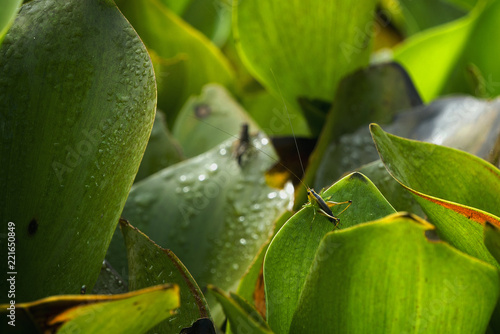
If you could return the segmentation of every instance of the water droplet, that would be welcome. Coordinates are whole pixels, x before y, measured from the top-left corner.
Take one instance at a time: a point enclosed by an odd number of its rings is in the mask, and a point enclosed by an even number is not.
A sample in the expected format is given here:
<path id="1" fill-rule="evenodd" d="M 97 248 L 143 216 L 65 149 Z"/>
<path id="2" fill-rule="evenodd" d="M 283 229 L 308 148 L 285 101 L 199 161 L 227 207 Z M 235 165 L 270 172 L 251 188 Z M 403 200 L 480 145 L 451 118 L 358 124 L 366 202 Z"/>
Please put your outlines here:
<path id="1" fill-rule="evenodd" d="M 247 243 L 246 239 L 242 238 L 239 240 L 239 243 L 242 245 L 246 245 Z"/>
<path id="2" fill-rule="evenodd" d="M 267 195 L 268 199 L 273 199 L 277 197 L 277 193 L 275 192 L 271 192 Z"/>
<path id="3" fill-rule="evenodd" d="M 212 171 L 216 171 L 218 169 L 218 165 L 216 163 L 212 163 L 209 167 L 209 170 Z"/>
<path id="4" fill-rule="evenodd" d="M 219 153 L 221 156 L 225 156 L 227 154 L 227 150 L 225 148 L 221 148 L 219 151 Z"/>
<path id="5" fill-rule="evenodd" d="M 198 176 L 198 180 L 200 181 L 204 181 L 206 178 L 207 177 L 203 174 L 202 174 Z"/>

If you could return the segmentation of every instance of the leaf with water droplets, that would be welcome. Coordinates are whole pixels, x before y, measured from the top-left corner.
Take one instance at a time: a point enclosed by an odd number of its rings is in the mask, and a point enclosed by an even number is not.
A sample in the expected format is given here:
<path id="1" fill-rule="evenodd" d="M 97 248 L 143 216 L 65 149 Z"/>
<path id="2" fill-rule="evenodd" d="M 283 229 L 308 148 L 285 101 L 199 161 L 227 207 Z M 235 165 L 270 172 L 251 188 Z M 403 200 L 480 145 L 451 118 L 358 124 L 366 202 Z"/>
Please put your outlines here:
<path id="1" fill-rule="evenodd" d="M 200 318 L 205 318 L 210 317 L 208 306 L 202 293 L 197 284 L 188 271 L 173 252 L 167 249 L 161 248 L 152 241 L 148 237 L 125 221 L 121 219 L 120 228 L 125 239 L 129 268 L 129 286 L 131 291 L 155 285 L 168 283 L 178 285 L 180 290 L 181 305 L 176 315 L 163 322 L 156 326 L 153 330 L 160 333 L 178 333 L 183 328 L 191 326 L 193 322 Z"/>
<path id="2" fill-rule="evenodd" d="M 202 288 L 208 283 L 215 283 L 226 290 L 234 286 L 243 274 L 262 245 L 272 233 L 274 220 L 288 208 L 293 195 L 293 189 L 280 190 L 269 188 L 265 182 L 264 173 L 276 162 L 269 157 L 274 155 L 269 140 L 261 135 L 250 139 L 251 144 L 245 152 L 240 165 L 234 152 L 239 142 L 232 139 L 203 154 L 165 169 L 135 184 L 131 191 L 122 215 L 159 245 L 172 250 L 180 259 Z M 120 235 L 115 235 L 108 253 L 108 259 L 115 267 L 124 253 Z"/>
<path id="3" fill-rule="evenodd" d="M 0 48 L 0 189 L 0 221 L 4 222 L 1 233 L 6 233 L 6 222 L 14 221 L 16 229 L 16 260 L 23 265 L 17 268 L 16 303 L 55 294 L 79 293 L 82 285 L 91 290 L 98 276 L 104 256 L 141 160 L 153 123 L 156 99 L 155 80 L 151 61 L 144 46 L 133 29 L 112 1 L 81 1 L 47 0 L 29 2 L 24 5 Z M 0 287 L 7 292 L 6 280 L 1 280 Z M 7 273 L 7 262 L 3 260 L 1 268 Z M 7 300 L 5 293 L 0 300 Z"/>

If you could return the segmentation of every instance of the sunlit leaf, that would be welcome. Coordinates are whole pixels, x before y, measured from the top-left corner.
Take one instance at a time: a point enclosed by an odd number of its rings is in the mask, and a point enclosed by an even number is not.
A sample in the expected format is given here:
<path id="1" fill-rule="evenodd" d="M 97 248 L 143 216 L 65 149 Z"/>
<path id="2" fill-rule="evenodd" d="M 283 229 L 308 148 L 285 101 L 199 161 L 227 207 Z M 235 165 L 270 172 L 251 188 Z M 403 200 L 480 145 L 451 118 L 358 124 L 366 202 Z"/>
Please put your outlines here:
<path id="1" fill-rule="evenodd" d="M 290 333 L 484 333 L 499 295 L 499 278 L 497 269 L 462 253 L 436 238 L 433 226 L 415 217 L 397 213 L 372 223 L 359 225 L 349 229 L 329 233 L 320 244 L 301 294 L 299 303 L 291 324 Z"/>

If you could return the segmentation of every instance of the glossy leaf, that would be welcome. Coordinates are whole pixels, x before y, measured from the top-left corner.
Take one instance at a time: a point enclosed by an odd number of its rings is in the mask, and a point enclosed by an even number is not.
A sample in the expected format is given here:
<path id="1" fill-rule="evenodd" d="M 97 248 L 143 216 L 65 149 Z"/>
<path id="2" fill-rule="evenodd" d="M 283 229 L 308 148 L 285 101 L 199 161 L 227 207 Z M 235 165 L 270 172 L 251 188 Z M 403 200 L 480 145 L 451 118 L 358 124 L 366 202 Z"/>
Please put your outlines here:
<path id="1" fill-rule="evenodd" d="M 475 94 L 477 87 L 469 83 L 469 70 L 471 65 L 478 69 L 485 77 L 486 90 L 489 96 L 497 96 L 500 92 L 500 87 L 497 83 L 500 77 L 500 69 L 497 65 L 495 54 L 500 53 L 500 46 L 491 43 L 488 37 L 491 31 L 496 31 L 500 29 L 498 17 L 500 13 L 500 1 L 479 1 L 476 7 L 465 17 L 426 32 L 409 39 L 399 48 L 395 52 L 394 56 L 409 72 L 424 100 L 429 101 L 441 95 L 460 92 Z"/>
<path id="2" fill-rule="evenodd" d="M 267 320 L 272 330 L 278 333 L 288 333 L 293 316 L 305 281 L 310 272 L 314 257 L 321 241 L 326 234 L 334 229 L 331 222 L 308 204 L 290 219 L 281 229 L 271 242 L 264 261 L 264 277 L 266 296 Z M 342 214 L 339 226 L 341 229 L 383 217 L 395 212 L 392 207 L 369 180 L 360 173 L 352 173 L 336 183 L 323 194 L 323 198 L 333 196 L 330 200 L 339 202 L 352 199 L 352 205 Z M 339 213 L 340 209 L 334 207 L 333 214 Z"/>
<path id="3" fill-rule="evenodd" d="M 148 237 L 125 221 L 120 221 L 120 228 L 123 234 L 127 250 L 128 263 L 129 267 L 129 285 L 131 291 L 159 284 L 169 283 L 179 285 L 180 295 L 180 307 L 177 313 L 166 321 L 159 324 L 152 331 L 159 333 L 178 333 L 183 328 L 191 326 L 198 318 L 205 318 L 210 317 L 208 306 L 202 293 L 197 284 L 188 271 L 173 252 L 167 249 L 163 249 L 150 240 Z"/>
<path id="4" fill-rule="evenodd" d="M 209 286 L 210 290 L 215 296 L 218 301 L 222 305 L 224 312 L 228 319 L 231 330 L 231 333 L 238 334 L 250 333 L 263 334 L 269 334 L 273 333 L 269 328 L 262 317 L 258 313 L 258 312 L 238 296 L 233 294 L 228 297 L 219 289 L 213 286 Z"/>
<path id="5" fill-rule="evenodd" d="M 7 32 L 14 21 L 20 6 L 24 2 L 21 0 L 1 0 L 0 5 L 3 11 L 0 11 L 0 45 L 1 45 L 4 37 Z"/>
<path id="6" fill-rule="evenodd" d="M 109 1 L 77 1 L 48 0 L 30 2 L 24 5 L 0 48 L 0 136 L 2 144 L 0 155 L 0 206 L 1 233 L 7 233 L 7 222 L 15 223 L 17 274 L 17 303 L 55 294 L 78 293 L 84 284 L 90 291 L 97 278 L 105 254 L 139 165 L 152 127 L 155 109 L 156 93 L 153 69 L 145 48 L 135 32 L 113 3 Z M 6 260 L 0 268 L 6 272 Z M 0 283 L 5 292 L 5 280 Z"/>
<path id="7" fill-rule="evenodd" d="M 233 26 L 236 44 L 241 57 L 251 73 L 271 92 L 280 99 L 281 93 L 289 104 L 298 109 L 298 98 L 317 99 L 332 102 L 338 84 L 341 78 L 350 72 L 368 64 L 371 42 L 373 12 L 376 2 L 372 0 L 358 1 L 335 0 L 331 1 L 300 1 L 296 2 L 284 1 L 241 0 L 234 6 L 233 17 Z"/>
<path id="8" fill-rule="evenodd" d="M 178 112 L 190 95 L 200 93 L 202 87 L 207 83 L 216 82 L 225 85 L 230 85 L 233 79 L 233 73 L 227 61 L 219 50 L 200 32 L 190 26 L 172 12 L 158 0 L 146 0 L 142 1 L 128 0 L 116 1 L 120 9 L 135 28 L 147 47 L 152 50 L 165 61 L 173 59 L 182 68 L 169 68 L 165 79 L 158 87 L 158 107 L 166 113 L 168 123 L 173 125 Z M 156 72 L 157 76 L 163 76 L 162 72 Z M 178 59 L 182 59 L 182 63 L 178 63 Z"/>
<path id="9" fill-rule="evenodd" d="M 201 155 L 165 169 L 135 184 L 132 189 L 122 215 L 137 226 L 157 244 L 172 250 L 180 259 L 202 288 L 208 283 L 215 282 L 224 289 L 228 289 L 237 283 L 259 249 L 272 232 L 274 219 L 288 208 L 292 195 L 292 191 L 271 189 L 265 184 L 264 173 L 275 161 L 269 158 L 274 154 L 265 137 L 251 138 L 249 148 L 242 154 L 240 166 L 235 151 L 239 143 L 230 140 Z M 114 266 L 123 254 L 123 246 L 120 252 L 121 236 L 116 235 L 110 247 L 109 260 Z"/>
<path id="10" fill-rule="evenodd" d="M 180 303 L 179 290 L 177 286 L 166 284 L 128 293 L 117 295 L 88 295 L 84 296 L 72 295 L 49 297 L 35 302 L 16 304 L 15 327 L 6 327 L 6 320 L 1 323 L 2 332 L 8 333 L 14 328 L 24 333 L 51 333 L 57 331 L 57 333 L 74 333 L 78 331 L 84 333 L 144 333 L 156 324 L 172 316 Z M 1 305 L 2 317 L 5 318 L 8 305 Z"/>
<path id="11" fill-rule="evenodd" d="M 248 124 L 250 133 L 255 133 L 258 129 L 253 120 L 248 116 L 244 110 L 232 97 L 224 87 L 215 84 L 211 84 L 204 87 L 202 93 L 198 96 L 193 96 L 188 100 L 179 113 L 172 132 L 174 137 L 178 140 L 183 149 L 184 153 L 187 157 L 192 157 L 203 153 L 227 140 L 241 137 L 240 132 L 244 123 Z"/>
<path id="12" fill-rule="evenodd" d="M 483 242 L 483 224 L 487 221 L 500 227 L 500 220 L 497 216 L 500 212 L 500 201 L 497 193 L 500 188 L 500 171 L 490 164 L 483 160 L 464 152 L 442 146 L 405 139 L 384 132 L 378 125 L 372 124 L 370 128 L 382 160 L 391 175 L 414 195 L 431 222 L 438 227 L 440 235 L 456 248 L 490 263 L 498 265 L 486 249 Z"/>
<path id="13" fill-rule="evenodd" d="M 395 214 L 374 222 L 327 234 L 320 244 L 301 294 L 299 303 L 291 324 L 290 333 L 484 333 L 499 295 L 499 278 L 497 269 L 460 252 L 437 238 L 433 226 L 415 217 L 404 214 Z"/>

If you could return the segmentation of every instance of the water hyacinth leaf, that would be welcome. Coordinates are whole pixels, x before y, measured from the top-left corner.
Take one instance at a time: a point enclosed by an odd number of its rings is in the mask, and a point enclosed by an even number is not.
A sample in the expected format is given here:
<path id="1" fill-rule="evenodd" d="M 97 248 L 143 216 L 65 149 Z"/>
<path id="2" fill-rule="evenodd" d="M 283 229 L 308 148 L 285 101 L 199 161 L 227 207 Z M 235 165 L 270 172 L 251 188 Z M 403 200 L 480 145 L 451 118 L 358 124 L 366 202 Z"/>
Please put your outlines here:
<path id="1" fill-rule="evenodd" d="M 165 169 L 135 184 L 131 191 L 122 215 L 162 247 L 171 249 L 180 259 L 202 288 L 213 281 L 226 290 L 232 287 L 242 275 L 261 246 L 272 233 L 274 220 L 289 207 L 294 191 L 272 189 L 266 185 L 263 177 L 266 170 L 276 162 L 269 157 L 274 155 L 268 139 L 260 135 L 251 139 L 248 148 L 239 159 L 235 153 L 238 148 L 239 141 L 230 140 L 203 154 Z M 109 261 L 115 265 L 123 254 L 119 249 L 122 237 L 116 233 L 108 254 Z"/>
<path id="2" fill-rule="evenodd" d="M 470 84 L 470 72 L 471 65 L 485 75 L 487 96 L 497 96 L 500 91 L 500 86 L 497 82 L 500 75 L 500 71 L 497 65 L 495 56 L 500 50 L 499 46 L 492 44 L 488 36 L 490 31 L 497 31 L 500 27 L 497 19 L 500 12 L 500 3 L 496 1 L 478 1 L 476 7 L 466 16 L 450 23 L 422 33 L 408 40 L 395 50 L 394 56 L 409 72 L 424 100 L 429 101 L 441 95 L 460 92 L 476 95 L 477 86 Z"/>
<path id="3" fill-rule="evenodd" d="M 21 0 L 2 0 L 0 2 L 2 9 L 0 13 L 0 45 L 1 45 L 4 37 L 7 32 L 14 21 L 20 6 L 24 2 Z"/>
<path id="4" fill-rule="evenodd" d="M 84 284 L 90 291 L 99 274 L 101 264 L 144 152 L 154 119 L 156 96 L 154 73 L 148 53 L 134 30 L 111 1 L 76 1 L 48 0 L 30 2 L 24 5 L 0 48 L 0 135 L 2 143 L 0 159 L 0 207 L 1 233 L 7 233 L 7 221 L 15 224 L 17 244 L 15 260 L 23 265 L 17 268 L 16 302 L 27 301 L 55 294 L 78 293 Z M 0 287 L 5 288 L 3 280 Z M 32 273 L 37 273 L 35 280 Z"/>
<path id="5" fill-rule="evenodd" d="M 492 165 L 481 159 L 462 151 L 442 146 L 405 139 L 386 133 L 377 124 L 371 124 L 370 129 L 381 158 L 390 174 L 402 185 L 413 194 L 430 221 L 437 226 L 441 237 L 460 250 L 490 263 L 496 263 L 487 250 L 482 241 L 483 237 L 483 226 L 487 221 L 500 227 L 500 220 L 497 216 L 500 212 L 500 201 L 497 193 L 500 188 L 500 171 Z"/>
<path id="6" fill-rule="evenodd" d="M 272 330 L 277 333 L 288 333 L 293 316 L 305 281 L 310 271 L 317 250 L 321 241 L 326 234 L 335 228 L 325 216 L 315 213 L 315 209 L 309 206 L 296 213 L 281 229 L 276 235 L 269 246 L 264 262 L 264 277 L 266 297 L 266 312 L 267 320 Z M 339 226 L 341 229 L 383 217 L 395 211 L 370 181 L 360 173 L 353 173 L 344 178 L 325 191 L 323 198 L 332 196 L 330 200 L 338 202 L 352 199 L 352 205 L 342 214 Z M 341 209 L 336 207 L 332 210 L 334 215 L 340 213 Z"/>
<path id="7" fill-rule="evenodd" d="M 371 47 L 371 38 L 375 4 L 374 0 L 354 1 L 303 1 L 293 2 L 281 0 L 275 1 L 242 0 L 236 2 L 233 8 L 233 28 L 235 32 L 235 43 L 241 58 L 254 77 L 276 96 L 280 97 L 280 90 L 288 104 L 299 110 L 298 98 L 332 101 L 339 81 L 346 74 L 368 64 Z M 276 80 L 280 88 L 276 87 Z"/>
<path id="8" fill-rule="evenodd" d="M 500 171 L 489 163 L 468 153 L 455 149 L 433 144 L 410 140 L 395 136 L 383 131 L 379 125 L 371 124 L 370 129 L 375 143 L 382 159 L 391 174 L 404 184 L 419 192 L 483 210 L 495 215 L 500 215 L 500 199 L 497 195 L 500 188 Z"/>
<path id="9" fill-rule="evenodd" d="M 127 250 L 128 263 L 129 267 L 129 286 L 131 291 L 136 290 L 155 285 L 169 283 L 179 285 L 180 295 L 180 307 L 177 314 L 156 326 L 152 331 L 158 333 L 179 333 L 183 328 L 191 326 L 198 318 L 205 318 L 210 317 L 208 306 L 201 291 L 191 275 L 173 252 L 167 249 L 163 249 L 150 240 L 148 237 L 125 221 L 120 220 L 120 228 L 124 237 Z"/>
<path id="10" fill-rule="evenodd" d="M 298 306 L 293 318 L 290 333 L 445 333 L 485 333 L 499 295 L 499 276 L 496 268 L 460 252 L 437 238 L 434 227 L 417 217 L 402 213 L 389 216 L 374 222 L 327 234 L 321 243 L 304 286 Z"/>
<path id="11" fill-rule="evenodd" d="M 164 114 L 161 111 L 157 110 L 151 134 L 138 171 L 134 182 L 137 182 L 158 171 L 183 160 L 183 155 L 179 144 L 173 137 L 167 127 Z"/>
<path id="12" fill-rule="evenodd" d="M 57 333 L 73 333 L 77 332 L 92 333 L 144 333 L 151 327 L 174 314 L 176 308 L 180 306 L 179 290 L 177 286 L 166 284 L 118 295 L 67 295 L 50 297 L 33 302 L 16 304 L 16 329 L 30 329 L 22 333 L 54 333 L 57 329 Z M 2 332 L 7 333 L 11 332 L 12 328 L 5 330 L 6 321 L 1 324 Z M 6 314 L 8 305 L 1 305 L 2 315 Z"/>
<path id="13" fill-rule="evenodd" d="M 266 334 L 271 334 L 273 333 L 265 321 L 256 310 L 251 307 L 248 303 L 236 295 L 232 294 L 228 296 L 222 291 L 216 287 L 210 285 L 209 288 L 223 308 L 224 312 L 228 319 L 230 331 L 230 333 L 239 334 L 247 333 Z"/>
<path id="14" fill-rule="evenodd" d="M 182 71 L 169 71 L 168 75 L 159 87 L 158 96 L 158 107 L 166 113 L 168 124 L 174 124 L 176 116 L 181 107 L 192 94 L 199 94 L 204 85 L 213 82 L 219 83 L 225 86 L 231 85 L 233 78 L 233 72 L 228 62 L 223 55 L 203 34 L 192 27 L 172 12 L 158 0 L 137 1 L 133 0 L 120 0 L 116 2 L 120 9 L 135 28 L 147 47 L 164 60 L 180 57 L 182 58 Z"/>
<path id="15" fill-rule="evenodd" d="M 259 129 L 253 120 L 248 116 L 243 108 L 236 102 L 225 88 L 216 84 L 210 84 L 203 87 L 203 90 L 199 96 L 192 96 L 185 104 L 179 114 L 172 130 L 173 136 L 179 141 L 184 153 L 188 157 L 192 157 L 205 152 L 230 138 L 239 138 L 243 123 L 247 123 L 249 127 L 249 132 L 254 133 Z"/>

